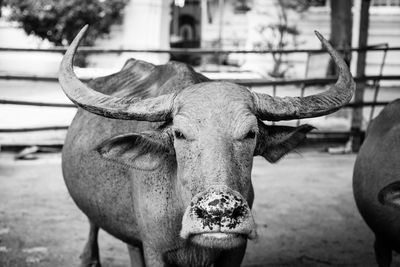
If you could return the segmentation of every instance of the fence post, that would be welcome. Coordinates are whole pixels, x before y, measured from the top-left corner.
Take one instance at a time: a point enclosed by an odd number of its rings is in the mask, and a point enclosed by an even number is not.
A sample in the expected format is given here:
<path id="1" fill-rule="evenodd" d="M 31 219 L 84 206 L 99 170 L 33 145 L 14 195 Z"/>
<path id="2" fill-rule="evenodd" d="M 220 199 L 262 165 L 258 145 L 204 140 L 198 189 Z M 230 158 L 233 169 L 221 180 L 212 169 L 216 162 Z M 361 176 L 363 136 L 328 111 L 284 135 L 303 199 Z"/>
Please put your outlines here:
<path id="1" fill-rule="evenodd" d="M 359 30 L 358 47 L 361 49 L 366 48 L 367 44 L 369 23 L 369 12 L 370 0 L 358 0 L 360 5 L 360 17 L 359 21 L 354 22 L 359 24 Z M 363 108 L 360 106 L 353 109 L 351 126 L 352 148 L 352 152 L 358 152 L 362 143 L 362 130 L 363 112 Z M 367 50 L 363 50 L 358 52 L 357 58 L 357 62 L 356 77 L 365 77 L 366 54 Z M 364 90 L 367 81 L 364 80 L 357 82 L 354 100 L 355 103 L 362 103 L 364 100 Z"/>

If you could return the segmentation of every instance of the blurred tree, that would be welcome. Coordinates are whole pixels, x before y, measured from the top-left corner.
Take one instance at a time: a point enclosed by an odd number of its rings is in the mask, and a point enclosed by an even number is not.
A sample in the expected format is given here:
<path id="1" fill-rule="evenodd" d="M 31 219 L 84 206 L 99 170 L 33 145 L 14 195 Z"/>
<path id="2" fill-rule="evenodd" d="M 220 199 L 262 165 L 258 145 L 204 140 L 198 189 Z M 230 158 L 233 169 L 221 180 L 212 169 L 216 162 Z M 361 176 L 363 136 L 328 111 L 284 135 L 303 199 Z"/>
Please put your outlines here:
<path id="1" fill-rule="evenodd" d="M 270 50 L 282 50 L 286 48 L 291 45 L 295 47 L 297 46 L 297 42 L 296 38 L 299 33 L 297 29 L 296 25 L 289 25 L 286 8 L 283 0 L 278 0 L 277 10 L 278 18 L 278 22 L 266 25 L 259 25 L 258 31 L 263 37 L 264 41 L 264 46 Z M 268 74 L 273 77 L 283 78 L 290 66 L 284 63 L 283 56 L 285 56 L 281 53 L 273 53 L 272 56 L 274 63 L 273 68 Z M 270 34 L 264 34 L 268 32 Z"/>
<path id="2" fill-rule="evenodd" d="M 296 24 L 290 23 L 287 13 L 291 10 L 300 13 L 307 11 L 310 7 L 317 6 L 326 6 L 327 0 L 276 0 L 277 6 L 277 11 L 278 19 L 276 23 L 259 25 L 257 29 L 260 34 L 265 37 L 262 43 L 257 44 L 256 48 L 278 49 L 283 49 L 291 47 L 296 48 L 298 44 L 296 38 L 300 33 Z M 331 11 L 331 30 L 330 41 L 335 48 L 342 49 L 347 49 L 351 47 L 352 33 L 352 14 L 351 10 L 353 1 L 347 0 L 329 0 Z M 274 77 L 284 77 L 287 71 L 291 67 L 285 61 L 281 53 L 273 53 L 274 67 L 268 74 Z M 335 64 L 330 62 L 327 73 L 329 75 L 336 75 L 336 69 Z M 346 63 L 350 65 L 351 56 L 351 52 L 345 52 L 344 56 Z M 272 38 L 265 33 L 272 33 Z"/>
<path id="3" fill-rule="evenodd" d="M 92 46 L 96 38 L 109 33 L 112 24 L 120 22 L 123 9 L 129 0 L 65 0 L 61 1 L 57 0 L 3 0 L 3 5 L 8 6 L 11 10 L 10 20 L 19 22 L 27 34 L 32 34 L 48 40 L 56 45 L 66 45 L 70 44 L 75 36 L 84 25 L 89 24 L 90 28 L 82 45 Z"/>
<path id="4" fill-rule="evenodd" d="M 285 8 L 294 10 L 298 12 L 303 12 L 307 10 L 309 8 L 313 6 L 325 6 L 326 2 L 326 0 L 281 0 L 281 5 Z"/>
<path id="5" fill-rule="evenodd" d="M 318 5 L 323 0 L 277 0 L 276 3 L 277 19 L 277 23 L 257 25 L 257 30 L 262 37 L 263 41 L 254 45 L 259 49 L 282 50 L 291 47 L 296 48 L 298 44 L 297 37 L 300 33 L 296 24 L 289 23 L 287 12 L 291 10 L 301 13 L 305 11 L 312 6 Z M 291 66 L 286 63 L 284 59 L 284 54 L 280 53 L 274 53 L 272 55 L 274 63 L 273 69 L 268 74 L 273 77 L 283 78 Z M 269 12 L 264 15 L 270 16 Z"/>

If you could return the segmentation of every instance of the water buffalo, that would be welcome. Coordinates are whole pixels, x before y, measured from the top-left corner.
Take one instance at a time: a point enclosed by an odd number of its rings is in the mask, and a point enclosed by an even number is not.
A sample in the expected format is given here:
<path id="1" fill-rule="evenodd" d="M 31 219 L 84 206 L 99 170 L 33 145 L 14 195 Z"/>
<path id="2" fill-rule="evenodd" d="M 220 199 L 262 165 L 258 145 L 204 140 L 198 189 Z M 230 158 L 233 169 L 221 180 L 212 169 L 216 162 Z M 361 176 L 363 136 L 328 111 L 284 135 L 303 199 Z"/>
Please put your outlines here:
<path id="1" fill-rule="evenodd" d="M 380 267 L 385 267 L 390 266 L 392 259 L 392 250 L 400 252 L 400 167 L 399 163 L 400 151 L 400 100 L 396 100 L 386 106 L 383 110 L 370 124 L 367 130 L 366 138 L 358 154 L 354 169 L 353 182 L 353 190 L 357 206 L 362 216 L 375 235 L 375 243 L 374 245 L 376 260 Z"/>
<path id="2" fill-rule="evenodd" d="M 158 66 L 138 60 L 128 60 L 120 72 L 109 76 L 95 79 L 86 85 L 75 76 L 72 65 L 74 54 L 85 32 L 86 26 L 77 36 L 67 51 L 61 63 L 59 81 L 67 96 L 80 107 L 69 129 L 63 152 L 63 175 L 69 191 L 76 204 L 88 217 L 91 225 L 89 238 L 82 255 L 82 266 L 99 266 L 97 235 L 99 227 L 128 244 L 132 263 L 141 266 L 239 266 L 243 258 L 248 240 L 256 238 L 256 229 L 251 210 L 254 194 L 251 179 L 253 156 L 259 155 L 271 162 L 275 162 L 301 142 L 312 128 L 308 125 L 293 127 L 265 125 L 262 120 L 275 121 L 322 116 L 338 110 L 351 99 L 355 85 L 348 68 L 340 56 L 321 35 L 316 34 L 339 68 L 338 81 L 328 90 L 319 94 L 303 97 L 287 97 L 281 98 L 253 92 L 247 88 L 233 83 L 212 81 L 185 64 L 173 62 Z"/>

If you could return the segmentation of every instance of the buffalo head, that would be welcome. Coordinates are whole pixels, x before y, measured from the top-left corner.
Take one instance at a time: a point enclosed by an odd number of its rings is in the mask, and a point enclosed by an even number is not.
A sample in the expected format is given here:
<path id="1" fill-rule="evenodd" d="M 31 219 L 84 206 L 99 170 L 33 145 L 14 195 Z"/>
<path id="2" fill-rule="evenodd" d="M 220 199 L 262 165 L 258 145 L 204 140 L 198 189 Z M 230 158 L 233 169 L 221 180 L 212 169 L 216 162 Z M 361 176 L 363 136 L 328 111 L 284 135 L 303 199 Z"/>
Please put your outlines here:
<path id="1" fill-rule="evenodd" d="M 180 90 L 150 98 L 127 98 L 104 94 L 94 90 L 77 79 L 72 66 L 73 58 L 79 43 L 86 30 L 86 26 L 77 36 L 67 51 L 61 64 L 60 75 L 60 82 L 65 93 L 76 105 L 92 113 L 114 119 L 159 122 L 164 122 L 156 130 L 117 136 L 100 144 L 97 149 L 102 156 L 108 159 L 120 161 L 134 168 L 146 171 L 154 171 L 167 161 L 172 166 L 174 189 L 172 196 L 180 199 L 180 238 L 208 247 L 230 248 L 239 246 L 256 236 L 255 225 L 250 209 L 253 201 L 253 190 L 251 182 L 251 171 L 253 163 L 253 156 L 261 155 L 273 164 L 302 141 L 312 128 L 309 124 L 298 127 L 274 126 L 263 124 L 263 120 L 276 121 L 316 117 L 334 112 L 350 101 L 355 85 L 347 66 L 340 56 L 318 32 L 317 35 L 339 68 L 339 77 L 337 82 L 328 90 L 320 94 L 303 97 L 287 97 L 281 98 L 253 92 L 247 88 L 233 83 L 209 81 L 192 84 Z"/>

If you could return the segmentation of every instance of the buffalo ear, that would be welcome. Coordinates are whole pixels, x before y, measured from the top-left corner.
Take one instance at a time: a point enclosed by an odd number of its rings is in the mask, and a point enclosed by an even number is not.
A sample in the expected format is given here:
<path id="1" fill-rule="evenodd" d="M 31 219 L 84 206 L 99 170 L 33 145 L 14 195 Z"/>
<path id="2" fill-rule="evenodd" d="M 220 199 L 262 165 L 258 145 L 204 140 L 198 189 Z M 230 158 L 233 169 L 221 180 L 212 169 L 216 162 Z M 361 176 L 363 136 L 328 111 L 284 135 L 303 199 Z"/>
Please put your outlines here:
<path id="1" fill-rule="evenodd" d="M 268 126 L 261 122 L 259 122 L 259 132 L 255 151 L 255 155 L 259 155 L 264 157 L 267 160 L 272 163 L 276 162 L 285 155 L 289 152 L 295 148 L 306 138 L 306 134 L 315 128 L 310 125 L 302 125 L 298 127 L 280 126 Z"/>
<path id="2" fill-rule="evenodd" d="M 173 145 L 171 139 L 167 133 L 159 132 L 153 132 L 135 133 L 116 136 L 106 140 L 96 148 L 97 152 L 105 159 L 121 163 L 130 167 L 142 170 L 153 170 L 159 167 L 162 162 L 164 162 L 167 157 L 173 155 L 174 153 Z"/>
<path id="3" fill-rule="evenodd" d="M 394 207 L 398 209 L 400 209 L 400 181 L 396 181 L 386 186 L 382 189 L 380 191 L 378 194 L 378 199 L 381 204 Z"/>

